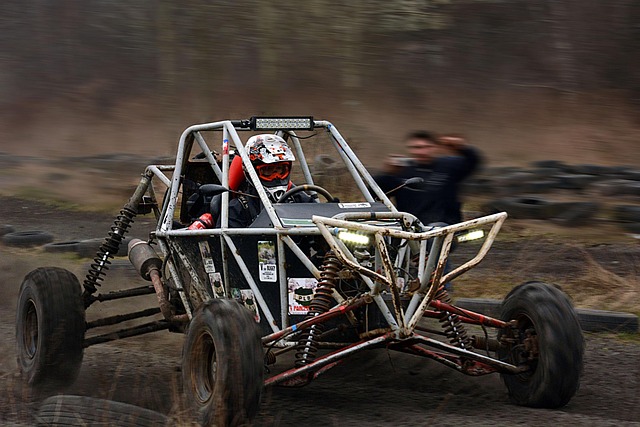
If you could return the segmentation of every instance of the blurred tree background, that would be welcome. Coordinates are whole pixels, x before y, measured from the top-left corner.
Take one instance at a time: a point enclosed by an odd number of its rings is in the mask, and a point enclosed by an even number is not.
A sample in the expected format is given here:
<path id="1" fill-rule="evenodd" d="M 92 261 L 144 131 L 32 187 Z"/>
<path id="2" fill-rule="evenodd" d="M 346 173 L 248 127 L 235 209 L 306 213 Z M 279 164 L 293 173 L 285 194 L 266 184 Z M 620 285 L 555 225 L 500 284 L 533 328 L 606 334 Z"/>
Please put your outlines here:
<path id="1" fill-rule="evenodd" d="M 128 151 L 144 153 L 171 154 L 180 133 L 188 124 L 260 114 L 308 114 L 333 121 L 353 142 L 381 146 L 399 141 L 406 131 L 416 128 L 465 133 L 495 158 L 519 163 L 538 158 L 573 158 L 578 151 L 588 161 L 639 161 L 638 116 L 640 109 L 640 2 L 633 0 L 313 0 L 295 2 L 282 0 L 3 0 L 0 21 L 0 152 L 23 152 L 36 145 L 47 155 L 89 149 L 100 152 Z M 368 152 L 366 161 L 378 161 L 374 153 Z"/>

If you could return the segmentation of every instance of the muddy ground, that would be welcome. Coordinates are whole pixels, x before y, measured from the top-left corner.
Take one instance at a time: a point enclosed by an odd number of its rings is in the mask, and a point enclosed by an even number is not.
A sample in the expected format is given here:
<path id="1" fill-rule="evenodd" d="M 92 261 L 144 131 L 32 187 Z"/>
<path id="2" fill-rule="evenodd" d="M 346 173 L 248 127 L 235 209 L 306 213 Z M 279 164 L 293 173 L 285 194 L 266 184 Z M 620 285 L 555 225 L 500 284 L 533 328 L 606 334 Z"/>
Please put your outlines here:
<path id="1" fill-rule="evenodd" d="M 355 356 L 303 388 L 269 388 L 263 395 L 262 409 L 256 421 L 257 426 L 299 425 L 318 426 L 392 425 L 403 426 L 436 425 L 570 425 L 603 426 L 640 425 L 640 342 L 637 337 L 622 337 L 611 334 L 587 334 L 585 368 L 580 390 L 570 403 L 560 411 L 523 408 L 511 404 L 498 375 L 475 378 L 463 376 L 431 361 L 381 350 Z M 485 262 L 456 283 L 456 296 L 494 297 L 516 283 L 533 278 L 566 284 L 565 289 L 580 307 L 617 309 L 638 312 L 638 270 L 640 251 L 633 238 L 611 239 L 599 243 L 590 238 L 587 230 L 573 230 L 574 239 L 558 238 L 556 234 L 537 233 L 536 226 L 511 222 Z M 179 370 L 182 339 L 179 335 L 164 331 L 87 348 L 78 381 L 66 392 L 111 399 L 143 406 L 176 417 L 179 424 L 189 425 L 188 418 L 176 408 L 180 391 Z M 19 249 L 0 246 L 0 424 L 29 425 L 38 402 L 22 384 L 16 370 L 14 351 L 14 327 L 15 305 L 20 282 L 27 272 L 38 266 L 55 265 L 68 268 L 83 279 L 88 261 L 68 255 L 46 253 L 40 249 Z M 13 224 L 19 230 L 47 230 L 59 241 L 103 237 L 108 230 L 112 215 L 62 210 L 41 204 L 8 197 L 0 197 L 0 224 Z M 87 319 L 141 307 L 153 306 L 153 297 L 144 297 L 111 307 L 105 303 L 90 307 Z M 141 282 L 120 260 L 105 282 L 103 292 Z M 149 220 L 139 219 L 131 233 L 143 237 L 151 226 Z M 482 282 L 492 284 L 484 293 Z"/>

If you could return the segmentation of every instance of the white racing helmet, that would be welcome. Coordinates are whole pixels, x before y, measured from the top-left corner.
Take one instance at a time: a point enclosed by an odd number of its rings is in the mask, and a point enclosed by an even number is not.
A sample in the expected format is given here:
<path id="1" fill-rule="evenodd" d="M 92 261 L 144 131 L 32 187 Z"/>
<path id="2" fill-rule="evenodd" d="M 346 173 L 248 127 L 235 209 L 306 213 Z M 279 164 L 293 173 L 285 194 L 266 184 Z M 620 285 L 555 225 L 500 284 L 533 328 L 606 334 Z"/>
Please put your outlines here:
<path id="1" fill-rule="evenodd" d="M 245 148 L 250 160 L 254 166 L 262 184 L 272 201 L 277 201 L 282 194 L 287 191 L 290 181 L 290 175 L 292 163 L 295 159 L 295 157 L 284 139 L 279 136 L 271 134 L 253 135 L 246 143 Z"/>

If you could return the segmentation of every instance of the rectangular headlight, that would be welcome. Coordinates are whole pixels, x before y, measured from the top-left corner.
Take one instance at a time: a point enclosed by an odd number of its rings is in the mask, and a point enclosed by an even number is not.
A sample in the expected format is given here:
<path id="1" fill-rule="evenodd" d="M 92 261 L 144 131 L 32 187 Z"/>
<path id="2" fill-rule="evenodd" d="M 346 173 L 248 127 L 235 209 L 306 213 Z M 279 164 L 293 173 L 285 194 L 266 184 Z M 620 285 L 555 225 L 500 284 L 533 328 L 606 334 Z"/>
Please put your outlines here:
<path id="1" fill-rule="evenodd" d="M 484 237 L 484 231 L 480 229 L 475 229 L 477 230 L 471 230 L 463 234 L 458 235 L 457 237 L 457 241 L 460 242 L 470 241 L 480 239 Z"/>
<path id="2" fill-rule="evenodd" d="M 309 116 L 289 117 L 257 117 L 255 116 L 250 119 L 251 130 L 314 130 L 314 124 L 313 117 Z"/>

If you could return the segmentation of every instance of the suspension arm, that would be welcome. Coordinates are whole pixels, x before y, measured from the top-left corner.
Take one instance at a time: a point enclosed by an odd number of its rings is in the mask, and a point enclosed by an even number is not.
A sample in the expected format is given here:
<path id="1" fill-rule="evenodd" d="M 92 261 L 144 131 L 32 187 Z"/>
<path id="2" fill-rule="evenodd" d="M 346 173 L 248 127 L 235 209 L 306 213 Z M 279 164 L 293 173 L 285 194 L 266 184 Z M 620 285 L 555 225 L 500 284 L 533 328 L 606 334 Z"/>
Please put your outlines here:
<path id="1" fill-rule="evenodd" d="M 500 328 L 505 328 L 509 327 L 509 323 L 487 316 L 457 307 L 439 300 L 433 300 L 428 304 L 432 307 L 442 311 L 446 311 L 457 314 L 461 316 L 475 320 L 480 324 L 493 327 Z"/>
<path id="2" fill-rule="evenodd" d="M 384 344 L 393 338 L 394 333 L 387 333 L 387 334 L 368 340 L 358 342 L 344 348 L 338 350 L 316 359 L 310 363 L 297 368 L 293 368 L 265 380 L 264 386 L 274 385 L 281 383 L 291 379 L 315 372 L 328 365 L 336 363 L 347 356 L 366 349 Z M 309 381 L 303 378 L 300 383 L 305 384 Z"/>
<path id="3" fill-rule="evenodd" d="M 339 316 L 360 307 L 373 301 L 370 295 L 367 294 L 356 299 L 349 301 L 344 304 L 337 306 L 326 312 L 312 318 L 306 319 L 277 332 L 273 333 L 262 338 L 263 345 L 267 345 L 276 341 L 288 335 L 305 329 L 311 326 Z"/>
<path id="4" fill-rule="evenodd" d="M 497 372 L 496 368 L 481 362 L 468 360 L 460 357 L 433 351 L 426 349 L 417 345 L 411 345 L 411 346 L 395 348 L 393 349 L 407 353 L 429 358 L 434 360 L 467 375 L 474 376 L 479 376 Z"/>

